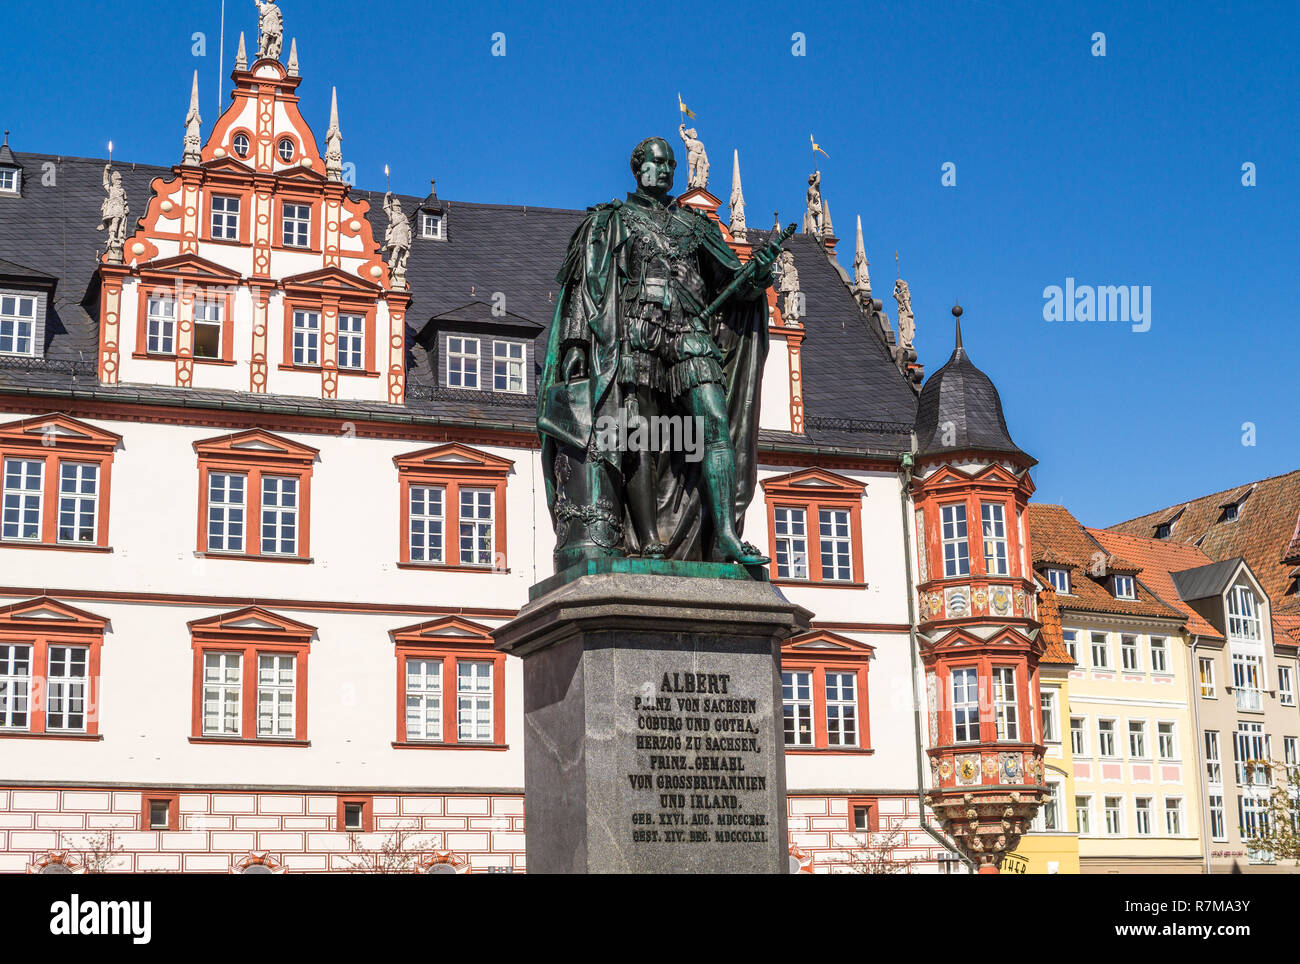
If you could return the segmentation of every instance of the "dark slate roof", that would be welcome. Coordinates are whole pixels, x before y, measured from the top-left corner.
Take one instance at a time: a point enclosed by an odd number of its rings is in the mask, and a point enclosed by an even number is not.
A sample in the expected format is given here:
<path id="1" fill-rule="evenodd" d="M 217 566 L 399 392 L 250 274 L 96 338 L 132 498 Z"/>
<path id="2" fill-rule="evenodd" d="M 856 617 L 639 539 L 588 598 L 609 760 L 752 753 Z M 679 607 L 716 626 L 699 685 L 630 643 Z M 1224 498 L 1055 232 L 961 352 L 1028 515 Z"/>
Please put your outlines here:
<path id="1" fill-rule="evenodd" d="M 947 363 L 927 380 L 919 398 L 916 425 L 919 456 L 949 453 L 962 450 L 990 451 L 1010 454 L 1026 460 L 1032 465 L 1036 462 L 1019 448 L 1010 437 L 999 395 L 991 379 L 973 364 L 963 348 L 959 320 L 956 329 L 956 346 Z"/>
<path id="2" fill-rule="evenodd" d="M 105 235 L 98 230 L 104 160 L 24 153 L 18 160 L 31 171 L 50 163 L 54 182 L 47 187 L 35 178 L 25 179 L 22 198 L 0 197 L 0 258 L 58 278 L 59 286 L 47 317 L 46 359 L 0 359 L 0 390 L 66 394 L 74 392 L 105 399 L 320 414 L 346 411 L 351 417 L 427 418 L 532 429 L 535 403 L 531 397 L 440 388 L 414 338 L 431 320 L 504 295 L 507 312 L 536 326 L 537 357 L 541 359 L 559 291 L 555 279 L 569 239 L 585 211 L 437 200 L 446 217 L 444 240 L 414 238 L 407 270 L 413 301 L 408 317 L 408 400 L 406 406 L 144 386 L 99 386 L 95 378 L 97 335 L 95 274 Z M 815 239 L 799 234 L 789 241 L 807 304 L 803 364 L 806 435 L 764 431 L 764 444 L 804 447 L 816 446 L 887 455 L 909 451 L 917 399 L 894 362 L 877 321 L 862 312 L 840 272 Z M 154 177 L 174 177 L 171 168 L 117 162 L 134 218 L 145 211 Z M 352 197 L 370 201 L 369 219 L 379 239 L 387 225 L 382 192 L 353 190 Z M 399 195 L 405 211 L 412 216 L 427 198 Z M 766 241 L 767 232 L 750 229 L 751 243 Z"/>
<path id="3" fill-rule="evenodd" d="M 1184 600 L 1196 600 L 1219 595 L 1227 588 L 1238 568 L 1244 561 L 1240 556 L 1183 571 L 1170 573 L 1180 598 Z"/>

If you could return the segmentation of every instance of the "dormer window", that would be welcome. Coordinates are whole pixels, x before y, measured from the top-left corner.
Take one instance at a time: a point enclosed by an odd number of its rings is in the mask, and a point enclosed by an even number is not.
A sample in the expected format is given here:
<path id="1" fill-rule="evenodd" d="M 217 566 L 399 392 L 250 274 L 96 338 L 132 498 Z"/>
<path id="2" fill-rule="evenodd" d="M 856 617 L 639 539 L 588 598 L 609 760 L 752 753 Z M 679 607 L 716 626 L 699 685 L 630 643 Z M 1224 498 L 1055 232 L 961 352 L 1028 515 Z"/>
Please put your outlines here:
<path id="1" fill-rule="evenodd" d="M 1116 599 L 1132 600 L 1136 600 L 1135 582 L 1134 577 L 1130 575 L 1116 575 L 1112 577 L 1113 594 Z"/>
<path id="2" fill-rule="evenodd" d="M 439 213 L 421 212 L 421 227 L 420 236 L 425 239 L 436 240 L 443 240 L 443 217 Z"/>
<path id="3" fill-rule="evenodd" d="M 1070 575 L 1068 569 L 1056 568 L 1050 568 L 1046 570 L 1046 575 L 1050 584 L 1057 593 L 1067 595 L 1071 594 L 1070 583 Z"/>
<path id="4" fill-rule="evenodd" d="M 0 194 L 19 195 L 21 186 L 21 171 L 17 168 L 0 168 Z"/>
<path id="5" fill-rule="evenodd" d="M 1237 520 L 1239 513 L 1239 506 L 1236 504 L 1231 504 L 1224 507 L 1223 512 L 1222 521 L 1227 522 L 1232 522 Z"/>
<path id="6" fill-rule="evenodd" d="M 237 157 L 243 158 L 248 156 L 250 145 L 249 138 L 243 132 L 235 135 L 232 141 L 232 148 Z"/>
<path id="7" fill-rule="evenodd" d="M 37 313 L 37 296 L 5 294 L 0 296 L 0 354 L 34 355 L 36 342 L 35 336 Z"/>
<path id="8" fill-rule="evenodd" d="M 516 341 L 494 340 L 493 345 L 493 390 L 500 392 L 524 393 L 526 389 L 525 376 L 525 343 Z"/>
<path id="9" fill-rule="evenodd" d="M 1171 523 L 1162 523 L 1156 527 L 1155 534 L 1155 539 L 1166 540 L 1171 536 Z"/>
<path id="10" fill-rule="evenodd" d="M 449 336 L 447 340 L 446 365 L 446 379 L 448 387 L 480 389 L 479 372 L 480 342 L 478 338 L 455 336 Z"/>

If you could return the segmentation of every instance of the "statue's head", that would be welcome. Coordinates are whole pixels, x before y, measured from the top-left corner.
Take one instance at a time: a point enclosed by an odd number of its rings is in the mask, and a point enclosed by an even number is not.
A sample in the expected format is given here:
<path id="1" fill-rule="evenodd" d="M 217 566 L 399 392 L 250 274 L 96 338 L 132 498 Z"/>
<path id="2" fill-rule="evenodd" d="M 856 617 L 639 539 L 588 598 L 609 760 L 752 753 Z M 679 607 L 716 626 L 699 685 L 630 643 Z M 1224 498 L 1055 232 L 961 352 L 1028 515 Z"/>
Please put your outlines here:
<path id="1" fill-rule="evenodd" d="M 687 128 L 686 133 L 689 137 L 694 138 L 697 136 L 697 129 L 693 128 Z"/>
<path id="2" fill-rule="evenodd" d="M 113 171 L 111 174 L 111 183 L 116 187 L 121 185 L 122 181 L 121 174 L 117 171 Z"/>
<path id="3" fill-rule="evenodd" d="M 640 142 L 632 152 L 630 160 L 630 167 L 637 181 L 638 189 L 651 195 L 662 195 L 671 190 L 676 162 L 672 149 L 667 140 L 661 137 L 649 137 Z"/>

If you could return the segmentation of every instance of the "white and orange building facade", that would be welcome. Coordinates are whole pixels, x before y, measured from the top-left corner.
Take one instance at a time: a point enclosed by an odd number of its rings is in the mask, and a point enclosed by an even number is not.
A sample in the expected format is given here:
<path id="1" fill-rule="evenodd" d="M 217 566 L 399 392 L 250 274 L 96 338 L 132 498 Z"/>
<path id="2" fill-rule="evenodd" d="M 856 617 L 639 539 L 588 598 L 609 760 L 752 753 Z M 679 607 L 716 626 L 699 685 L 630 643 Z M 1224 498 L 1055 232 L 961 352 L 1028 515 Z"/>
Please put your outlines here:
<path id="1" fill-rule="evenodd" d="M 526 602 L 530 586 L 551 575 L 552 531 L 527 399 L 509 419 L 508 389 L 477 393 L 507 415 L 478 417 L 478 394 L 464 381 L 516 356 L 489 352 L 494 335 L 458 335 L 454 362 L 461 382 L 448 383 L 452 349 L 410 336 L 443 310 L 437 281 L 402 286 L 382 257 L 363 194 L 331 176 L 297 102 L 298 76 L 268 58 L 232 73 L 233 97 L 193 162 L 151 178 L 139 225 L 127 233 L 122 262 L 93 265 L 96 377 L 40 391 L 0 377 L 0 439 L 5 505 L 0 567 L 0 872 L 35 872 L 50 868 L 194 872 L 316 872 L 356 870 L 400 837 L 415 866 L 435 871 L 524 871 L 521 665 L 494 650 L 492 634 Z M 1016 736 L 1003 739 L 991 704 L 982 708 L 975 752 L 1018 755 L 1016 768 L 978 774 L 979 789 L 1005 796 L 1011 771 L 1028 802 L 1039 763 L 1033 597 L 1019 520 L 1032 487 L 1023 463 L 923 460 L 910 487 L 905 472 L 911 422 L 853 445 L 850 425 L 832 442 L 811 437 L 819 415 L 807 386 L 817 340 L 854 336 L 835 312 L 860 310 L 818 241 L 795 239 L 810 312 L 787 324 L 772 293 L 772 348 L 765 373 L 758 487 L 746 520 L 746 539 L 772 549 L 771 579 L 815 616 L 811 630 L 782 650 L 791 852 L 801 870 L 851 869 L 883 833 L 896 867 L 932 872 L 954 865 L 944 837 L 921 803 L 922 751 L 929 748 L 940 793 L 968 791 L 943 774 L 971 749 L 954 745 L 952 712 L 932 714 L 930 746 L 918 746 L 910 721 L 924 674 L 915 672 L 909 594 L 920 589 L 927 677 L 946 687 L 965 665 L 976 667 L 986 693 L 1002 667 L 1014 670 Z M 1007 573 L 984 573 L 972 539 L 973 569 L 959 581 L 940 575 L 942 507 L 958 498 L 976 520 L 986 501 L 1004 509 Z M 436 239 L 416 231 L 412 263 L 473 239 L 473 218 L 502 217 L 499 206 L 456 204 Z M 412 392 L 413 358 L 428 349 L 434 382 Z M 925 549 L 914 567 L 904 520 L 915 519 Z M 582 212 L 527 211 L 527 217 L 578 220 Z M 959 586 L 984 609 L 956 610 Z M 916 400 L 900 372 L 891 370 L 909 406 Z M 696 191 L 681 203 L 718 206 Z"/>

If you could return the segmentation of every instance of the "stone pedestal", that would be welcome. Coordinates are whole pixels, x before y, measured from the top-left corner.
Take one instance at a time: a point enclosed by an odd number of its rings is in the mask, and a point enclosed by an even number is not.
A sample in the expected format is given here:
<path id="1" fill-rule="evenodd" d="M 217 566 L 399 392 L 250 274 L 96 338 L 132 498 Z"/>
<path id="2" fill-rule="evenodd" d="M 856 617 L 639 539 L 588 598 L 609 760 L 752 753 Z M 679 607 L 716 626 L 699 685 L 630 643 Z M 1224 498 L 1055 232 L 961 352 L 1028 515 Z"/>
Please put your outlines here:
<path id="1" fill-rule="evenodd" d="M 605 570 L 550 585 L 496 634 L 498 648 L 524 659 L 526 847 L 529 873 L 787 873 L 788 849 L 778 648 L 786 638 L 807 629 L 810 614 L 738 567 L 719 567 L 730 579 Z M 700 565 L 655 562 L 654 572 L 707 570 Z"/>

